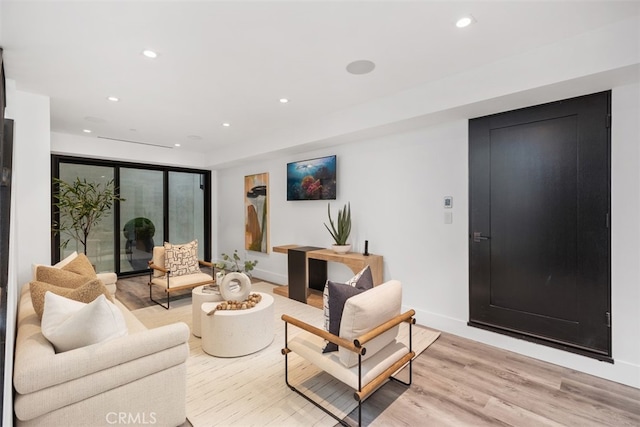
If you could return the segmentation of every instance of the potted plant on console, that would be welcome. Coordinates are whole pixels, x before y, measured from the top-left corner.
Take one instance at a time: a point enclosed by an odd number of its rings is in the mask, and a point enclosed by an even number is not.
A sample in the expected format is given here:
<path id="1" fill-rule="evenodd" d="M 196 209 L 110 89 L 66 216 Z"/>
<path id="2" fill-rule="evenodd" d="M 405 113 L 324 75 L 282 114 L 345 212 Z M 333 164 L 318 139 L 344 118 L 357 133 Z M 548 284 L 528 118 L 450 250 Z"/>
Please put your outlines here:
<path id="1" fill-rule="evenodd" d="M 351 244 L 347 243 L 351 229 L 351 219 L 350 202 L 342 208 L 344 209 L 339 209 L 336 223 L 335 224 L 331 216 L 330 203 L 328 205 L 328 215 L 331 228 L 325 223 L 325 226 L 333 238 L 335 243 L 332 248 L 335 252 L 341 254 L 348 253 L 351 248 Z"/>

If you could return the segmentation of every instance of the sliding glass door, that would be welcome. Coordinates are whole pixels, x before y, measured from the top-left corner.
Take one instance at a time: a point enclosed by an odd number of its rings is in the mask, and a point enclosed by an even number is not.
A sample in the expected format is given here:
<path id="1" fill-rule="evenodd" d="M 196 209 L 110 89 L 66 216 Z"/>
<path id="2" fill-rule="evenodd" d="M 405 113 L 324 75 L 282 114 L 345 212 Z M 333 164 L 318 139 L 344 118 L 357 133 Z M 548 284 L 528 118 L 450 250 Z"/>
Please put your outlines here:
<path id="1" fill-rule="evenodd" d="M 205 255 L 203 242 L 205 241 L 204 219 L 205 213 L 205 175 L 200 173 L 176 172 L 169 172 L 168 177 L 168 196 L 169 226 L 171 242 L 181 243 L 188 242 L 194 239 L 198 239 L 199 259 L 205 259 Z"/>
<path id="2" fill-rule="evenodd" d="M 176 244 L 199 240 L 199 258 L 211 260 L 210 225 L 211 221 L 210 198 L 210 171 L 180 169 L 146 165 L 109 162 L 58 156 L 53 156 L 52 175 L 70 183 L 78 178 L 97 183 L 105 183 L 113 179 L 123 201 L 115 203 L 109 214 L 92 230 L 87 243 L 87 255 L 98 271 L 114 271 L 120 275 L 136 274 L 147 271 L 154 246 L 162 245 L 166 240 Z M 52 241 L 53 263 L 75 251 L 82 252 L 83 248 L 71 238 L 65 249 L 59 245 L 70 237 L 63 234 L 56 235 Z M 52 208 L 54 221 L 64 220 Z"/>
<path id="3" fill-rule="evenodd" d="M 95 267 L 97 272 L 113 271 L 115 258 L 114 235 L 114 205 L 104 216 L 104 219 L 92 227 L 87 239 L 86 254 Z M 66 163 L 59 166 L 59 179 L 71 184 L 79 178 L 88 182 L 98 184 L 103 190 L 108 182 L 114 180 L 114 167 Z M 61 247 L 59 260 L 64 258 L 73 252 L 84 253 L 86 249 L 68 233 L 62 232 L 58 237 Z M 60 223 L 69 223 L 74 222 L 69 218 L 60 218 Z"/>
<path id="4" fill-rule="evenodd" d="M 126 200 L 120 203 L 120 219 L 122 233 L 120 241 L 120 272 L 123 273 L 147 269 L 148 263 L 152 256 L 153 245 L 162 245 L 164 241 L 164 213 L 163 204 L 164 198 L 163 171 L 126 168 L 120 168 L 120 195 Z"/>

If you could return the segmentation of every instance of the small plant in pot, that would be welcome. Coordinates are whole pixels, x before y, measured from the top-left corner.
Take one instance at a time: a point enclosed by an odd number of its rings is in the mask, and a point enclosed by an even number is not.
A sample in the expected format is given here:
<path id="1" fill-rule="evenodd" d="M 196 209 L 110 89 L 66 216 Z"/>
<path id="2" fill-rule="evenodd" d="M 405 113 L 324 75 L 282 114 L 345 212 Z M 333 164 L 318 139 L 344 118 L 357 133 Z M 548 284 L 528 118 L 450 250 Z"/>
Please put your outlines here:
<path id="1" fill-rule="evenodd" d="M 331 248 L 337 253 L 347 253 L 351 248 L 351 244 L 347 243 L 351 230 L 351 219 L 350 202 L 341 209 L 338 210 L 338 215 L 337 220 L 334 224 L 331 214 L 330 203 L 328 205 L 328 215 L 331 228 L 325 223 L 325 226 L 333 238 L 335 243 Z"/>
<path id="2" fill-rule="evenodd" d="M 213 265 L 221 271 L 224 276 L 225 271 L 230 272 L 239 272 L 244 273 L 251 278 L 251 272 L 257 264 L 259 262 L 256 260 L 248 260 L 242 261 L 236 248 L 233 254 L 229 255 L 225 253 L 222 253 L 223 260 Z"/>

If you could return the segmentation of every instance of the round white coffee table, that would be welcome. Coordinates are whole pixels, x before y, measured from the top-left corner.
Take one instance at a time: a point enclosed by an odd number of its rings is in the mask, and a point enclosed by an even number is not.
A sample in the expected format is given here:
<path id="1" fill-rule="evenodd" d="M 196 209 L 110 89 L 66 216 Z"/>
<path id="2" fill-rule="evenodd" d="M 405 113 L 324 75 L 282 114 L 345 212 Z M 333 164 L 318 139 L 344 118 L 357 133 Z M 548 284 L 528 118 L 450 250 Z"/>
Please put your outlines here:
<path id="1" fill-rule="evenodd" d="M 219 357 L 237 357 L 256 352 L 268 346 L 274 340 L 274 299 L 270 294 L 255 292 L 251 292 L 260 294 L 263 298 L 255 307 L 244 310 L 216 310 L 210 317 L 206 314 L 216 307 L 219 303 L 202 303 L 201 310 L 202 347 L 205 352 L 211 355 Z"/>
<path id="2" fill-rule="evenodd" d="M 199 337 L 201 336 L 201 317 L 200 313 L 201 309 L 201 305 L 206 302 L 222 301 L 222 298 L 219 292 L 203 292 L 204 285 L 196 287 L 192 291 L 192 332 L 194 336 Z"/>

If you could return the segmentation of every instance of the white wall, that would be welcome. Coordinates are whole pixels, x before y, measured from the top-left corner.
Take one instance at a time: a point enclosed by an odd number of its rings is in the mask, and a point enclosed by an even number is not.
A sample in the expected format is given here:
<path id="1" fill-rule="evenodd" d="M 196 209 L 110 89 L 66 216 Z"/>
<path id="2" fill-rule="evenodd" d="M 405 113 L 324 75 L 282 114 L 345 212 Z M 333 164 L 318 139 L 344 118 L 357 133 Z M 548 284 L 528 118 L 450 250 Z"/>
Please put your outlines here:
<path id="1" fill-rule="evenodd" d="M 218 171 L 218 242 L 220 251 L 243 250 L 243 176 L 269 171 L 271 245 L 295 244 L 328 247 L 332 241 L 325 227 L 327 203 L 318 201 L 286 202 L 286 162 L 332 154 L 338 155 L 338 198 L 332 205 L 333 211 L 347 202 L 351 203 L 353 222 L 352 242 L 356 251 L 362 251 L 364 239 L 369 240 L 370 252 L 384 255 L 384 278 L 403 281 L 404 305 L 416 309 L 418 323 L 640 388 L 640 316 L 639 266 L 640 256 L 640 183 L 638 171 L 640 167 L 638 118 L 640 114 L 640 88 L 637 83 L 613 89 L 612 176 L 612 243 L 613 353 L 615 364 L 599 362 L 592 359 L 467 326 L 468 312 L 468 155 L 467 119 L 458 119 L 416 130 L 259 162 Z M 286 285 L 286 255 L 275 253 L 267 255 L 245 252 L 248 256 L 260 260 L 254 275 Z M 443 196 L 453 196 L 453 224 L 444 224 Z M 351 276 L 349 269 L 331 266 L 328 277 L 342 281 Z"/>
<path id="2" fill-rule="evenodd" d="M 48 263 L 50 259 L 50 167 L 49 144 L 50 138 L 49 113 L 49 97 L 17 91 L 13 81 L 7 80 L 7 102 L 6 117 L 14 119 L 14 146 L 12 176 L 12 205 L 10 221 L 10 246 L 9 285 L 7 299 L 7 310 L 4 399 L 3 425 L 12 426 L 12 385 L 13 357 L 17 300 L 20 285 L 30 280 L 32 263 Z"/>

